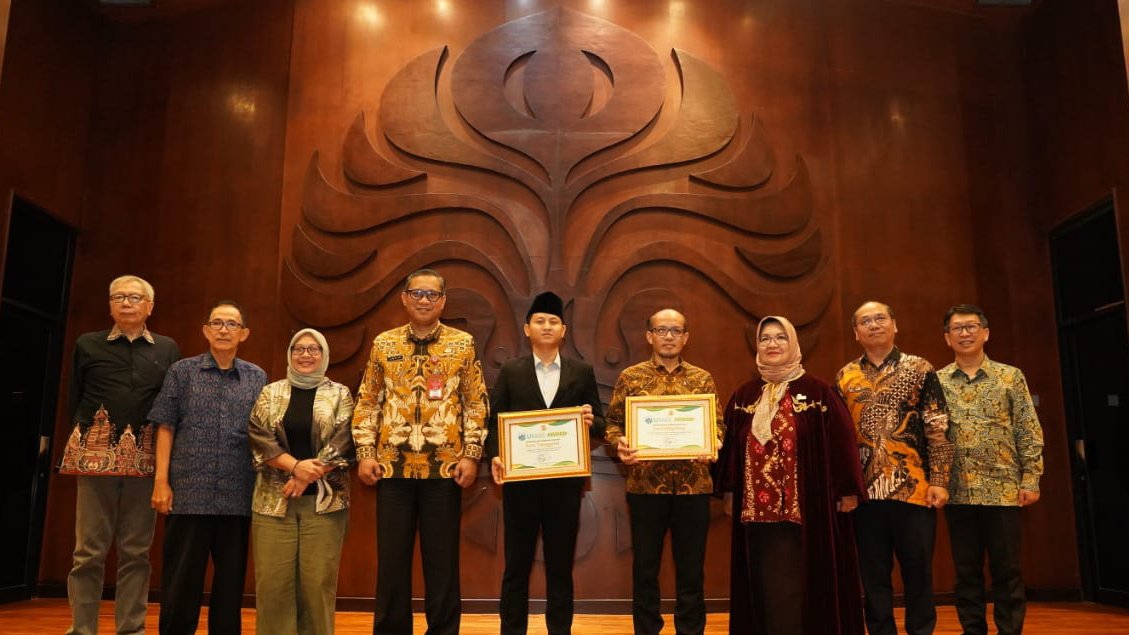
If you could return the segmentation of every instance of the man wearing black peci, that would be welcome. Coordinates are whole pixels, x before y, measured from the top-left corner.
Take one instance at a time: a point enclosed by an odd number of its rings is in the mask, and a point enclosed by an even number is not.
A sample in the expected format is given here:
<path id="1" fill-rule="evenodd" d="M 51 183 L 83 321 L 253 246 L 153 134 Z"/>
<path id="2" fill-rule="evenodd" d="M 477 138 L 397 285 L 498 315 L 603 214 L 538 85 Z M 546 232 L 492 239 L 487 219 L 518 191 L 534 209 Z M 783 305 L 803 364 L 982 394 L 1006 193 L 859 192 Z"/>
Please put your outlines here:
<path id="1" fill-rule="evenodd" d="M 500 597 L 501 633 L 505 635 L 526 634 L 528 626 L 528 589 L 538 533 L 542 534 L 547 594 L 546 625 L 549 635 L 570 634 L 573 615 L 573 585 L 572 574 L 584 478 L 568 477 L 509 483 L 503 486 L 503 505 L 505 536 L 505 569 Z M 561 356 L 559 351 L 567 330 L 563 320 L 563 300 L 552 292 L 545 292 L 535 298 L 527 314 L 523 329 L 531 344 L 532 354 L 506 361 L 492 390 L 487 448 L 495 481 L 501 484 L 504 477 L 503 464 L 498 455 L 497 413 L 581 406 L 584 423 L 602 437 L 604 424 L 594 372 L 589 364 Z"/>

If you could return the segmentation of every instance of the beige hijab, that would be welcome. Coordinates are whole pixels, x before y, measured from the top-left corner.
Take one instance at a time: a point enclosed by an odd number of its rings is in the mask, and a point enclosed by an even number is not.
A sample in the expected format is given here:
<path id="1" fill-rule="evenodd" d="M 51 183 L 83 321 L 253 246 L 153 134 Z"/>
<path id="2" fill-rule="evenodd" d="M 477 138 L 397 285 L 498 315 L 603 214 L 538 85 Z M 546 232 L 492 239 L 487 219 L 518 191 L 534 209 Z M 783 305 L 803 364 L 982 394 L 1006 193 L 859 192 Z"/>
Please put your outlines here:
<path id="1" fill-rule="evenodd" d="M 288 362 L 287 377 L 291 386 L 303 389 L 317 388 L 324 380 L 329 361 L 329 351 L 325 337 L 315 329 L 305 327 L 294 335 L 287 350 L 287 358 Z M 322 353 L 318 367 L 311 373 L 302 373 L 295 369 L 293 363 L 293 358 L 289 351 L 302 336 L 311 335 L 322 349 Z"/>
<path id="2" fill-rule="evenodd" d="M 779 407 L 780 401 L 786 392 L 789 382 L 802 376 L 805 372 L 801 364 L 802 356 L 795 327 L 785 318 L 778 316 L 765 316 L 758 324 L 756 335 L 758 342 L 766 323 L 775 321 L 783 328 L 789 340 L 788 354 L 781 361 L 767 365 L 761 358 L 758 345 L 758 353 L 756 359 L 757 368 L 765 384 L 761 394 L 756 403 L 752 425 L 752 434 L 763 445 L 772 438 L 771 423 Z"/>

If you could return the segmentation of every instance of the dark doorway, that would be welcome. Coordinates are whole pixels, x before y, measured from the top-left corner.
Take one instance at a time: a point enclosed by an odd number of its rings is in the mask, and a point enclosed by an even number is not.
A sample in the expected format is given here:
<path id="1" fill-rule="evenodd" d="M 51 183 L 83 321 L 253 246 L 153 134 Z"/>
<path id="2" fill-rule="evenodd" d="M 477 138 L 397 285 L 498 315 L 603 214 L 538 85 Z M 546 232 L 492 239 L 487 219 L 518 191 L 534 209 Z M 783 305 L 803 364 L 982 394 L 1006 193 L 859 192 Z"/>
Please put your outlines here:
<path id="1" fill-rule="evenodd" d="M 0 534 L 0 602 L 26 599 L 35 594 L 51 455 L 51 437 L 54 431 L 65 323 L 76 231 L 23 199 L 12 198 L 0 307 L 0 340 L 6 360 L 0 376 L 0 461 L 14 478 L 0 490 L 4 520 Z"/>
<path id="2" fill-rule="evenodd" d="M 1124 539 L 1129 522 L 1129 399 L 1129 338 L 1117 227 L 1112 200 L 1107 201 L 1055 230 L 1050 237 L 1068 433 L 1073 445 L 1071 459 L 1085 599 L 1129 607 L 1129 544 Z"/>

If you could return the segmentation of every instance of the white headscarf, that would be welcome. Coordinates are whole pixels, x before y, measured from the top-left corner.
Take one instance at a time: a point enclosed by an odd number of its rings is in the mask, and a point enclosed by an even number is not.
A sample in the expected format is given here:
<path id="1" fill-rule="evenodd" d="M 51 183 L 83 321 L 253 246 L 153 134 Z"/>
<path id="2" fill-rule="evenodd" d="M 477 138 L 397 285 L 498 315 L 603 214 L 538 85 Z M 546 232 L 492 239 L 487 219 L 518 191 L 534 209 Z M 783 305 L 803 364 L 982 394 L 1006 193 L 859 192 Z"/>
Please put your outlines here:
<path id="1" fill-rule="evenodd" d="M 315 388 L 323 382 L 329 362 L 329 351 L 325 337 L 315 329 L 306 328 L 297 332 L 291 340 L 287 353 L 288 366 L 287 373 L 287 379 L 293 387 L 305 389 Z M 299 339 L 308 334 L 315 339 L 322 351 L 318 367 L 311 373 L 302 373 L 295 369 L 293 356 L 290 351 Z"/>

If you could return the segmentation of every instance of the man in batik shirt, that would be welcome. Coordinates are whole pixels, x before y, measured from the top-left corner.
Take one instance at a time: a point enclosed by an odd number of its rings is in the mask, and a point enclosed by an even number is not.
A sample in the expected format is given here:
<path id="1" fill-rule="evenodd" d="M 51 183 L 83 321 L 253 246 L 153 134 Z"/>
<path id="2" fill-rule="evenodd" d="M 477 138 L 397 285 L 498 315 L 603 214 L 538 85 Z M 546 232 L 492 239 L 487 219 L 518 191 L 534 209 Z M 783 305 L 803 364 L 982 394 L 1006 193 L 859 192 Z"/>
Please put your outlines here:
<path id="1" fill-rule="evenodd" d="M 409 323 L 376 336 L 354 410 L 353 429 L 360 481 L 377 488 L 377 573 L 374 633 L 412 633 L 411 585 L 413 546 L 418 525 L 425 587 L 425 610 L 429 634 L 457 635 L 461 618 L 459 572 L 461 491 L 475 482 L 486 436 L 484 424 L 488 408 L 482 371 L 471 335 L 439 322 L 446 300 L 444 279 L 434 270 L 422 269 L 407 276 L 400 298 L 409 318 Z"/>
<path id="2" fill-rule="evenodd" d="M 951 307 L 944 316 L 945 340 L 955 354 L 955 361 L 938 372 L 950 411 L 950 424 L 955 448 L 950 491 L 950 505 L 945 509 L 956 575 L 955 591 L 957 614 L 966 635 L 988 634 L 983 571 L 986 552 L 992 579 L 995 624 L 1000 635 L 1018 635 L 1022 630 L 1025 614 L 1025 593 L 1020 570 L 1020 508 L 1039 500 L 1039 479 L 1043 471 L 1043 435 L 1023 373 L 1017 368 L 987 359 L 983 348 L 989 338 L 988 319 L 978 306 L 964 304 Z"/>
<path id="3" fill-rule="evenodd" d="M 146 323 L 154 307 L 155 293 L 150 283 L 134 275 L 117 277 L 109 285 L 109 311 L 114 324 L 110 329 L 83 334 L 76 342 L 70 379 L 70 413 L 75 425 L 66 447 L 59 473 L 76 475 L 76 538 L 73 565 L 66 582 L 73 620 L 67 635 L 90 635 L 97 632 L 106 557 L 115 542 L 117 553 L 115 620 L 119 635 L 144 633 L 151 566 L 149 556 L 156 516 L 149 504 L 154 468 L 154 428 L 145 418 L 162 385 L 167 370 L 181 355 L 173 339 L 149 331 Z"/>
<path id="4" fill-rule="evenodd" d="M 866 624 L 870 635 L 893 635 L 898 632 L 893 617 L 892 567 L 895 554 L 902 573 L 906 611 L 905 630 L 909 635 L 930 635 L 937 621 L 932 591 L 932 560 L 935 538 L 936 510 L 947 502 L 953 447 L 947 436 L 948 418 L 943 390 L 931 365 L 924 358 L 901 352 L 894 344 L 897 326 L 890 306 L 879 302 L 866 302 L 853 315 L 854 334 L 865 353 L 841 369 L 835 382 L 851 413 L 857 429 L 860 458 L 869 501 L 862 503 L 854 513 L 860 572 L 864 587 Z"/>
<path id="5" fill-rule="evenodd" d="M 710 518 L 709 501 L 714 488 L 708 465 L 714 457 L 702 457 L 696 460 L 639 461 L 625 437 L 625 404 L 627 396 L 650 395 L 717 394 L 716 384 L 709 372 L 683 361 L 680 353 L 690 337 L 685 317 L 674 309 L 664 309 L 650 317 L 645 338 L 652 348 L 651 358 L 622 370 L 616 383 L 606 416 L 606 438 L 627 467 L 626 490 L 630 516 L 633 557 L 633 620 L 635 633 L 657 635 L 663 628 L 658 580 L 663 545 L 667 532 L 671 532 L 671 551 L 675 562 L 676 600 L 674 619 L 676 632 L 680 634 L 699 634 L 704 632 L 706 621 L 704 594 L 704 562 Z M 725 435 L 721 409 L 715 405 L 717 416 L 717 448 Z"/>

